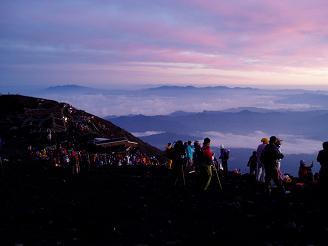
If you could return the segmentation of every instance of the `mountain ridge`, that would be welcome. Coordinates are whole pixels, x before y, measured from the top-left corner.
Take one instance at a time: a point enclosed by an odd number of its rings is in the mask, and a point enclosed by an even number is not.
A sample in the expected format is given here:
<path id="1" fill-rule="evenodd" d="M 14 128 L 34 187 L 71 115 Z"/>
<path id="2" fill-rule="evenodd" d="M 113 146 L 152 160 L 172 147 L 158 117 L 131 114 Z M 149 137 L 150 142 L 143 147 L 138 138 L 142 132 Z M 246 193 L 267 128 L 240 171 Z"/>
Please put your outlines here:
<path id="1" fill-rule="evenodd" d="M 0 98 L 1 105 L 9 105 L 6 107 L 1 107 L 0 112 L 1 119 L 0 124 L 0 137 L 5 141 L 8 148 L 13 148 L 23 154 L 29 144 L 44 144 L 46 140 L 46 135 L 49 128 L 59 140 L 57 141 L 73 141 L 80 142 L 86 145 L 88 141 L 97 137 L 114 138 L 119 138 L 123 137 L 138 143 L 140 150 L 146 153 L 157 155 L 162 155 L 161 151 L 138 138 L 134 136 L 129 132 L 117 126 L 111 122 L 88 113 L 82 110 L 77 109 L 66 103 L 60 103 L 53 100 L 16 95 L 2 95 Z"/>

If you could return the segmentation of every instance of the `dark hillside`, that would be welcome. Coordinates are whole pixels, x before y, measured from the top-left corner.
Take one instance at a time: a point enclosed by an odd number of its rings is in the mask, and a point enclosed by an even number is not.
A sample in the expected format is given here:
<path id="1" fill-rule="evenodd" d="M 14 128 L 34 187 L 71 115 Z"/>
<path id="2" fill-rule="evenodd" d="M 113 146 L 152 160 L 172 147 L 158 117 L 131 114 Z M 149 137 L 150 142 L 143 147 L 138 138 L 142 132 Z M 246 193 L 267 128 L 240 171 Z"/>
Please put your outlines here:
<path id="1" fill-rule="evenodd" d="M 41 147 L 47 144 L 47 135 L 48 131 L 52 132 L 52 144 L 60 143 L 66 141 L 72 142 L 81 146 L 86 145 L 88 141 L 96 137 L 107 138 L 126 138 L 130 141 L 137 142 L 140 150 L 146 153 L 156 155 L 162 155 L 159 150 L 145 143 L 128 132 L 106 120 L 77 109 L 66 103 L 59 103 L 54 101 L 17 95 L 2 95 L 0 98 L 0 136 L 5 143 L 3 151 L 7 151 L 12 155 L 20 155 L 24 153 L 28 145 L 38 144 Z"/>

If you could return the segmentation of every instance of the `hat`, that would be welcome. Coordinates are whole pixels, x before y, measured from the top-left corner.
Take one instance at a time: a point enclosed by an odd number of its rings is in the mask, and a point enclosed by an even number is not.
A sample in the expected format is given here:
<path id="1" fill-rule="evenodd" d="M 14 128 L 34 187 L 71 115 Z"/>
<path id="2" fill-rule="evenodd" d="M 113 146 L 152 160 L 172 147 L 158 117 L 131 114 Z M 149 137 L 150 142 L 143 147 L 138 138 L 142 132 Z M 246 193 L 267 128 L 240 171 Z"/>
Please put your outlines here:
<path id="1" fill-rule="evenodd" d="M 220 149 L 224 149 L 225 146 L 222 144 L 220 145 Z"/>
<path id="2" fill-rule="evenodd" d="M 265 144 L 268 144 L 269 142 L 268 138 L 262 138 L 261 141 L 262 142 Z"/>

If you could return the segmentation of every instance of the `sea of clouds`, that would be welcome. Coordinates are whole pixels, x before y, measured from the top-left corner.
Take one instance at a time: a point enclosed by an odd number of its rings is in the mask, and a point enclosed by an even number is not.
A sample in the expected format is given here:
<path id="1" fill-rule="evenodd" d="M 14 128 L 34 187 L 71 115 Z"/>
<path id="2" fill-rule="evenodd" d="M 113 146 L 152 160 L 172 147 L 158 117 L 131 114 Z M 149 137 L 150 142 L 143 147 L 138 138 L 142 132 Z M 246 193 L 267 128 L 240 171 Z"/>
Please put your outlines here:
<path id="1" fill-rule="evenodd" d="M 227 110 L 228 109 L 242 107 L 253 107 L 280 110 L 304 110 L 313 108 L 313 106 L 306 104 L 284 104 L 275 102 L 280 98 L 276 96 L 258 95 L 249 96 L 233 95 L 207 96 L 205 95 L 185 96 L 182 95 L 178 97 L 174 96 L 142 95 L 126 95 L 122 94 L 116 95 L 105 94 L 77 95 L 72 96 L 68 95 L 50 94 L 52 95 L 42 95 L 47 98 L 62 102 L 67 102 L 75 107 L 86 111 L 101 117 L 104 117 L 110 115 L 120 116 L 133 114 L 154 115 L 166 115 L 178 111 L 194 112 Z"/>
<path id="2" fill-rule="evenodd" d="M 203 137 L 210 137 L 213 143 L 213 145 L 218 146 L 223 143 L 227 148 L 248 148 L 256 150 L 257 146 L 260 144 L 260 140 L 264 137 L 270 138 L 271 134 L 260 131 L 257 131 L 251 134 L 244 135 L 229 133 L 225 133 L 213 131 L 208 132 L 203 132 Z M 322 143 L 321 141 L 306 138 L 302 136 L 299 136 L 284 134 L 276 136 L 283 140 L 282 142 L 281 151 L 286 154 L 312 154 L 317 153 L 321 149 Z"/>

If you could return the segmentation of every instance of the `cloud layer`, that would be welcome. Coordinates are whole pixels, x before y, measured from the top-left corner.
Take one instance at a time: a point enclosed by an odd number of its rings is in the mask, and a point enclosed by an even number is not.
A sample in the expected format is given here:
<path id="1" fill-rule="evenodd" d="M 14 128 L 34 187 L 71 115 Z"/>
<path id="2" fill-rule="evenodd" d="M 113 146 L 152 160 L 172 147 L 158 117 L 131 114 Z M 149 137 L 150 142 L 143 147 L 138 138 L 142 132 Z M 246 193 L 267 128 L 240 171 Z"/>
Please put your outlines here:
<path id="1" fill-rule="evenodd" d="M 66 1 L 13 1 L 5 0 L 0 2 L 0 13 L 2 17 L 0 21 L 0 83 L 22 83 L 22 86 L 31 83 L 46 83 L 71 82 L 104 84 L 109 83 L 126 84 L 179 83 L 212 84 L 222 82 L 240 84 L 252 83 L 257 84 L 325 85 L 328 77 L 328 32 L 326 28 L 328 4 L 326 0 L 300 1 L 289 0 L 285 1 L 236 0 L 232 1 L 190 0 L 173 1 L 169 0 L 111 1 L 70 0 Z"/>
<path id="2" fill-rule="evenodd" d="M 260 139 L 264 137 L 270 137 L 271 134 L 259 131 L 252 133 L 254 134 L 242 135 L 230 133 L 215 132 L 211 131 L 211 132 L 203 132 L 204 137 L 209 137 L 212 139 L 213 145 L 220 146 L 218 145 L 223 144 L 229 148 L 251 148 L 255 150 L 260 143 Z M 290 135 L 285 134 L 277 136 L 283 140 L 281 148 L 281 151 L 286 154 L 312 154 L 317 153 L 321 149 L 322 143 L 321 141 L 305 138 L 304 136 L 300 136 Z"/>
<path id="3" fill-rule="evenodd" d="M 101 117 L 112 115 L 119 116 L 132 114 L 155 115 L 164 115 L 172 113 L 176 111 L 195 112 L 201 112 L 205 110 L 210 111 L 216 111 L 242 107 L 254 107 L 270 109 L 283 109 L 296 110 L 313 109 L 313 106 L 306 104 L 286 104 L 274 102 L 279 98 L 278 96 L 260 95 L 244 95 L 236 93 L 229 93 L 221 95 L 198 95 L 200 94 L 192 95 L 189 94 L 177 96 L 160 96 L 152 94 L 144 95 L 145 94 L 139 95 L 136 92 L 136 95 L 126 94 L 113 95 L 103 94 L 81 95 L 71 95 L 53 94 L 49 95 L 39 94 L 36 96 L 69 103 L 75 107 L 86 111 Z"/>

